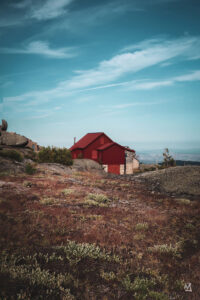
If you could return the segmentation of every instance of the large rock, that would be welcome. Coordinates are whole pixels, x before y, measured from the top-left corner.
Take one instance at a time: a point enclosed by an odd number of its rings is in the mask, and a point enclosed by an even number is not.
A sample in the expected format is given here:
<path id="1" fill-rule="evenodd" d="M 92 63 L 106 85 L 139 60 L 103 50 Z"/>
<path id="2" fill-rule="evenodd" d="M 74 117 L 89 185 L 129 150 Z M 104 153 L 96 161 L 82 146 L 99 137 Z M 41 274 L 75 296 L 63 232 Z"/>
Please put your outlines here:
<path id="1" fill-rule="evenodd" d="M 6 131 L 8 127 L 8 124 L 6 120 L 2 120 L 2 125 L 0 125 L 0 133 L 2 131 Z"/>
<path id="2" fill-rule="evenodd" d="M 0 145 L 13 146 L 20 146 L 22 147 L 27 145 L 28 141 L 29 140 L 25 137 L 15 133 L 11 132 L 1 131 L 0 141 Z"/>

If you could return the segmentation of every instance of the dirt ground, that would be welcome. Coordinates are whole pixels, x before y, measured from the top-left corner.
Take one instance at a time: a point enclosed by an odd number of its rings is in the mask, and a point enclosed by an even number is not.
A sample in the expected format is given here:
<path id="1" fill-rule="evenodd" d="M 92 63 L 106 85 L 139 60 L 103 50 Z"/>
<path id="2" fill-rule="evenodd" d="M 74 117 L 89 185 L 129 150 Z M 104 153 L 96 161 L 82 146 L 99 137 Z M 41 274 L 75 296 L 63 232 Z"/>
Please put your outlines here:
<path id="1" fill-rule="evenodd" d="M 188 178 L 183 180 L 191 185 L 196 182 L 197 187 L 192 189 L 195 193 L 195 198 L 179 196 L 179 189 L 175 183 L 178 192 L 176 196 L 167 193 L 163 190 L 152 188 L 152 181 L 143 180 L 139 178 L 151 176 L 150 172 L 139 176 L 128 178 L 120 176 L 114 178 L 108 176 L 100 170 L 92 170 L 88 167 L 69 168 L 58 165 L 41 164 L 36 166 L 36 173 L 32 175 L 26 174 L 20 163 L 12 163 L 1 159 L 0 172 L 0 248 L 1 252 L 0 267 L 0 299 L 59 299 L 136 299 L 140 300 L 163 299 L 181 299 L 196 300 L 200 299 L 200 204 L 198 191 L 198 183 L 199 169 L 194 169 Z M 168 178 L 167 188 L 174 193 L 173 178 L 178 179 L 170 169 L 154 173 L 155 178 L 154 187 L 159 179 L 165 187 L 165 177 Z M 181 179 L 182 170 L 189 173 L 188 169 L 177 169 Z M 5 164 L 10 167 L 6 169 Z"/>

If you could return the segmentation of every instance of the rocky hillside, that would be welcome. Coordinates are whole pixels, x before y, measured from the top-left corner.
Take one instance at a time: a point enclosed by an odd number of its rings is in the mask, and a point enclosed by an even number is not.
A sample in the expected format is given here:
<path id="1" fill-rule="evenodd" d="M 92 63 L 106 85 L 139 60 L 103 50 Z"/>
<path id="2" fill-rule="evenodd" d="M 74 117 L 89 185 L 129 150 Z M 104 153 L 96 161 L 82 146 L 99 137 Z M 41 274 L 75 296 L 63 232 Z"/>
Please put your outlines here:
<path id="1" fill-rule="evenodd" d="M 127 300 L 132 299 L 161 300 L 170 299 L 195 300 L 200 299 L 200 263 L 199 259 L 200 251 L 200 204 L 198 190 L 198 183 L 199 169 L 182 169 L 176 168 L 128 177 L 107 175 L 94 162 L 77 160 L 73 167 L 67 167 L 57 164 L 34 164 L 34 175 L 27 174 L 26 165 L 31 161 L 26 152 L 24 162 L 18 162 L 0 157 L 0 299 L 76 299 L 80 300 L 101 299 L 108 300 L 116 299 Z M 188 185 L 194 185 L 186 198 L 180 195 L 181 178 Z M 188 283 L 191 284 L 191 291 L 187 291 Z M 190 175 L 186 180 L 186 173 Z"/>
<path id="2" fill-rule="evenodd" d="M 149 172 L 144 173 L 136 176 L 139 179 L 147 183 L 154 189 L 160 190 L 160 191 L 178 195 L 196 196 L 200 196 L 200 166 L 185 166 L 181 167 L 175 167 Z"/>

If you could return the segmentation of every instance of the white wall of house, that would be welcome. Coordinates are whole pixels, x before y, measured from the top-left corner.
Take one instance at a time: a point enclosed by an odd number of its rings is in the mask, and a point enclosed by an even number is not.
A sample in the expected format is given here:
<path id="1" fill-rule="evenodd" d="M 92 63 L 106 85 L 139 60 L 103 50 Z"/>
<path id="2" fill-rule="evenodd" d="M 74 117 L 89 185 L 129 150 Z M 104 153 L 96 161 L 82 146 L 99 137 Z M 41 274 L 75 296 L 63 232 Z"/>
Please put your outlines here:
<path id="1" fill-rule="evenodd" d="M 120 167 L 120 175 L 123 175 L 124 173 L 124 164 L 121 164 Z"/>
<path id="2" fill-rule="evenodd" d="M 139 169 L 140 164 L 138 160 L 135 158 L 133 160 L 133 170 L 135 170 Z"/>

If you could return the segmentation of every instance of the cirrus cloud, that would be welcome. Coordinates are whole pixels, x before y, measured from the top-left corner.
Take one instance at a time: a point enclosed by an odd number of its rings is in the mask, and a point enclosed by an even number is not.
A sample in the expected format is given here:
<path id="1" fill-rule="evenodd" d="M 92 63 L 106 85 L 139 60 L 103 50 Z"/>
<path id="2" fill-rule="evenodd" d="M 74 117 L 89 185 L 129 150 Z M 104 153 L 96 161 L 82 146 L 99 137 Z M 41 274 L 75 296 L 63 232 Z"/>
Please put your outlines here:
<path id="1" fill-rule="evenodd" d="M 78 54 L 75 52 L 75 48 L 71 47 L 59 48 L 50 48 L 49 44 L 48 42 L 40 41 L 34 41 L 30 43 L 25 47 L 23 48 L 0 48 L 0 53 L 15 54 L 30 54 L 41 55 L 47 57 L 60 59 L 65 58 L 70 58 L 75 56 Z"/>
<path id="2" fill-rule="evenodd" d="M 153 81 L 149 81 L 145 79 L 141 80 L 131 80 L 124 82 L 116 82 L 124 76 L 136 73 L 147 68 L 159 65 L 164 62 L 177 59 L 182 60 L 187 60 L 193 57 L 195 51 L 200 50 L 200 37 L 186 37 L 170 40 L 166 40 L 161 43 L 160 40 L 155 40 L 145 41 L 132 47 L 132 52 L 121 53 L 112 57 L 111 59 L 100 62 L 96 68 L 85 70 L 76 70 L 71 78 L 71 79 L 60 82 L 56 87 L 45 91 L 35 91 L 11 98 L 7 98 L 8 101 L 23 101 L 25 100 L 30 101 L 32 97 L 36 101 L 49 101 L 52 99 L 64 97 L 73 92 L 87 91 L 96 89 L 109 88 L 120 86 L 131 89 L 140 90 L 146 90 L 160 87 L 169 86 L 177 82 L 199 80 L 199 70 L 194 72 L 165 80 Z"/>

